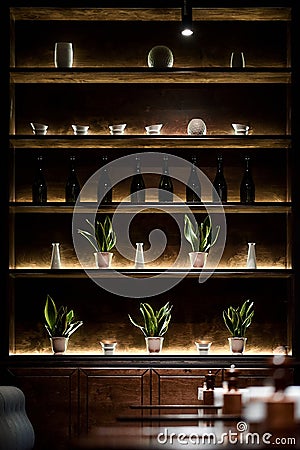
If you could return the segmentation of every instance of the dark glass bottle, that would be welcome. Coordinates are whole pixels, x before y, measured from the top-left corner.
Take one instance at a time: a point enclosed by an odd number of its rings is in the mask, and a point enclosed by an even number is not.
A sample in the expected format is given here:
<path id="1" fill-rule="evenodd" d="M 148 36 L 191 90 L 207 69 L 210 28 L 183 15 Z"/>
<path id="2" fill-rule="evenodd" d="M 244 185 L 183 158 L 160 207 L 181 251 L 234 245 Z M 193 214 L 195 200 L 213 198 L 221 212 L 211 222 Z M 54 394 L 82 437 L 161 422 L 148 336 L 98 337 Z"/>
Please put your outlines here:
<path id="1" fill-rule="evenodd" d="M 250 163 L 250 159 L 249 157 L 245 157 L 245 167 L 243 177 L 240 186 L 240 199 L 241 203 L 254 203 L 255 201 L 255 185 L 252 177 Z"/>
<path id="2" fill-rule="evenodd" d="M 192 159 L 192 166 L 189 178 L 186 187 L 186 201 L 189 202 L 193 203 L 197 203 L 201 202 L 201 186 L 199 178 L 197 174 L 197 160 L 195 156 L 193 156 Z"/>
<path id="3" fill-rule="evenodd" d="M 227 184 L 224 176 L 223 169 L 223 160 L 222 155 L 218 156 L 217 167 L 216 175 L 214 181 L 213 180 L 213 185 L 218 195 L 219 196 L 216 195 L 214 189 L 213 191 L 212 198 L 214 203 L 219 203 L 219 197 L 222 203 L 226 203 L 227 201 Z"/>
<path id="4" fill-rule="evenodd" d="M 112 202 L 112 186 L 110 178 L 108 172 L 107 168 L 104 166 L 108 163 L 108 159 L 107 156 L 103 156 L 102 161 L 102 168 L 98 183 L 97 194 L 97 198 L 99 203 L 104 204 L 111 204 Z"/>
<path id="5" fill-rule="evenodd" d="M 75 156 L 70 156 L 69 165 L 69 175 L 68 175 L 65 187 L 65 199 L 66 203 L 75 204 L 79 195 L 80 191 L 80 185 L 77 176 L 75 168 Z"/>
<path id="6" fill-rule="evenodd" d="M 140 158 L 136 156 L 136 173 L 133 175 L 130 188 L 131 200 L 132 203 L 144 203 L 145 201 L 145 184 L 142 173 L 141 174 Z"/>
<path id="7" fill-rule="evenodd" d="M 163 171 L 163 172 L 160 179 L 159 186 L 159 202 L 172 202 L 173 200 L 173 185 L 172 180 L 169 174 L 168 160 L 168 156 L 164 156 Z"/>
<path id="8" fill-rule="evenodd" d="M 36 168 L 35 173 L 32 185 L 32 202 L 36 204 L 46 204 L 47 202 L 47 185 L 43 171 L 43 159 L 42 155 L 37 157 Z"/>

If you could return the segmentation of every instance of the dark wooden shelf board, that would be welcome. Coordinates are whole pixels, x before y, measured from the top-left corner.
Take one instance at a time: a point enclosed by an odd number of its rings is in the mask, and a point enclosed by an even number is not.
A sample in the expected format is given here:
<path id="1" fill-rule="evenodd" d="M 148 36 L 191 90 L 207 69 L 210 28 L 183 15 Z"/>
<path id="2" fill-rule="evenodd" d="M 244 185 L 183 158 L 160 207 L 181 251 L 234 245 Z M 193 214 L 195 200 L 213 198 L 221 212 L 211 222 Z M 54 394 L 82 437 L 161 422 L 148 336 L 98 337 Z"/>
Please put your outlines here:
<path id="1" fill-rule="evenodd" d="M 63 71 L 53 68 L 17 69 L 11 70 L 10 77 L 10 83 L 15 84 L 46 83 L 107 83 L 111 84 L 122 83 L 132 83 L 136 84 L 155 83 L 190 84 L 201 83 L 231 83 L 236 84 L 243 83 L 252 84 L 266 83 L 287 84 L 291 83 L 291 69 L 265 68 L 247 68 L 240 70 L 236 70 L 228 68 L 198 68 L 194 69 L 174 68 L 163 70 L 154 70 L 150 68 L 140 68 L 124 69 L 117 68 L 101 69 L 92 67 L 83 69 L 79 68 L 75 68 L 67 69 Z"/>
<path id="2" fill-rule="evenodd" d="M 279 213 L 291 213 L 292 207 L 291 203 L 287 202 L 258 202 L 248 205 L 237 202 L 220 205 L 206 202 L 205 205 L 196 205 L 192 203 L 184 203 L 162 204 L 151 202 L 137 205 L 124 202 L 125 203 L 116 203 L 109 205 L 100 206 L 98 212 L 107 214 L 116 212 L 116 208 L 119 207 L 117 213 L 122 214 L 138 212 L 145 214 L 153 214 L 169 212 L 172 213 L 183 213 L 187 205 L 194 213 L 202 213 L 206 212 L 206 207 L 209 207 L 211 212 L 215 209 L 216 214 L 222 212 L 229 213 L 261 214 L 262 213 L 270 214 Z M 66 204 L 62 202 L 49 202 L 45 205 L 34 205 L 30 202 L 10 202 L 10 213 L 43 214 L 58 214 L 56 213 L 70 214 L 74 214 L 74 206 Z M 97 204 L 92 202 L 83 202 L 75 208 L 75 212 L 79 214 L 83 213 L 87 214 L 95 211 Z"/>
<path id="3" fill-rule="evenodd" d="M 181 21 L 181 7 L 173 8 L 112 8 L 83 7 L 79 8 L 61 7 L 49 7 L 43 6 L 42 8 L 36 7 L 10 7 L 11 18 L 15 20 L 43 20 L 47 21 L 51 20 L 86 21 Z M 197 7 L 193 8 L 193 21 L 222 21 L 226 20 L 251 21 L 291 21 L 291 8 L 287 7 L 266 7 L 262 6 L 258 8 L 252 7 L 245 7 L 239 6 L 238 8 L 226 7 L 211 8 L 203 7 Z"/>
<path id="4" fill-rule="evenodd" d="M 130 277 L 143 278 L 154 276 L 159 274 L 164 277 L 169 278 L 176 278 L 187 272 L 187 278 L 199 278 L 202 272 L 205 277 L 211 271 L 208 269 L 201 271 L 194 269 L 173 269 L 169 270 L 165 269 L 124 269 L 120 268 L 104 269 L 91 269 L 86 269 L 93 278 L 115 278 L 117 275 L 115 271 L 119 272 Z M 293 270 L 289 269 L 258 269 L 254 270 L 227 268 L 229 269 L 217 269 L 213 271 L 212 278 L 258 278 L 265 279 L 280 278 L 285 279 L 293 276 Z M 75 278 L 87 278 L 88 276 L 84 269 L 49 269 L 45 268 L 37 269 L 31 269 L 22 268 L 18 269 L 11 269 L 8 274 L 13 278 Z"/>
<path id="5" fill-rule="evenodd" d="M 88 135 L 84 137 L 72 135 L 53 135 L 49 134 L 44 136 L 14 135 L 10 135 L 10 145 L 14 148 L 32 149 L 69 148 L 92 148 L 98 149 L 105 148 L 132 149 L 175 148 L 196 148 L 203 149 L 220 148 L 224 149 L 228 148 L 257 149 L 267 149 L 271 148 L 282 149 L 286 149 L 291 147 L 291 135 L 250 135 L 246 136 L 230 135 L 208 135 L 196 137 L 185 135 L 160 135 L 156 136 L 138 135 L 133 135 L 127 134 L 118 136 L 108 135 Z"/>

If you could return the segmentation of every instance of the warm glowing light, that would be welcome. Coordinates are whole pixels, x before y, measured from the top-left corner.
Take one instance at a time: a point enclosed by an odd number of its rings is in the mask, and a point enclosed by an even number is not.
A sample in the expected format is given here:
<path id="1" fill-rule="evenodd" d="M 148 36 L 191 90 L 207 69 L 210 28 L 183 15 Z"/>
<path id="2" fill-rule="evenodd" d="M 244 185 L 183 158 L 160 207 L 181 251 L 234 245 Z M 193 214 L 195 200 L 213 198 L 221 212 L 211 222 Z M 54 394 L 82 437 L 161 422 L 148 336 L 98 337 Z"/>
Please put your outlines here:
<path id="1" fill-rule="evenodd" d="M 181 34 L 184 36 L 188 36 L 187 37 L 192 35 L 193 33 L 194 32 L 190 29 L 188 28 L 184 28 L 186 29 L 182 30 Z"/>
<path id="2" fill-rule="evenodd" d="M 160 356 L 165 356 L 169 355 L 178 356 L 195 356 L 199 357 L 199 353 L 195 347 L 190 347 L 186 349 L 175 347 L 168 348 L 164 348 L 160 354 Z M 136 347 L 125 347 L 114 352 L 115 355 L 122 356 L 133 356 L 149 355 L 146 350 L 146 347 L 140 348 Z M 76 349 L 76 351 L 68 350 L 66 354 L 77 356 L 81 355 L 102 356 L 103 354 L 101 349 L 97 347 L 88 347 L 86 348 Z M 270 347 L 254 347 L 249 346 L 244 353 L 245 356 L 250 355 L 274 356 L 273 349 Z M 212 343 L 208 356 L 225 355 L 232 355 L 228 347 L 226 346 L 217 346 Z M 21 351 L 11 352 L 10 355 L 52 355 L 50 348 L 46 348 L 40 351 L 35 350 L 29 351 Z M 292 356 L 291 350 L 287 355 Z"/>

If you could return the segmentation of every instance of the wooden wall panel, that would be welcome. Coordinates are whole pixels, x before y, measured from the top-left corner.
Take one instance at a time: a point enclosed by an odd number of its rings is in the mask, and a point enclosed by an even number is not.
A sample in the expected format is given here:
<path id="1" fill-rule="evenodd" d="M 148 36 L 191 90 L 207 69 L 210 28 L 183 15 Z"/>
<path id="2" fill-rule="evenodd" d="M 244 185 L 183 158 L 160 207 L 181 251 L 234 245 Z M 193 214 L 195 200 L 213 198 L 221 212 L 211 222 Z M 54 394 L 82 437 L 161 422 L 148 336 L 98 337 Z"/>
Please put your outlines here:
<path id="1" fill-rule="evenodd" d="M 210 369 L 154 369 L 152 376 L 152 403 L 155 404 L 198 404 L 198 387 L 202 387 L 205 380 L 205 374 L 207 374 Z M 218 371 L 216 378 L 216 385 L 220 386 L 221 380 L 221 373 L 217 368 L 212 371 L 215 375 Z"/>
<path id="2" fill-rule="evenodd" d="M 63 449 L 66 441 L 77 435 L 77 416 L 78 406 L 77 402 L 78 394 L 78 385 L 77 381 L 78 373 L 77 369 L 71 368 L 14 368 L 10 369 L 12 384 L 20 388 L 24 393 L 26 401 L 26 412 L 34 428 L 36 439 L 35 450 L 58 450 Z"/>
<path id="3" fill-rule="evenodd" d="M 130 404 L 149 404 L 150 400 L 150 369 L 80 369 L 80 434 L 91 432 L 95 427 L 116 424 L 118 416 L 130 414 Z"/>

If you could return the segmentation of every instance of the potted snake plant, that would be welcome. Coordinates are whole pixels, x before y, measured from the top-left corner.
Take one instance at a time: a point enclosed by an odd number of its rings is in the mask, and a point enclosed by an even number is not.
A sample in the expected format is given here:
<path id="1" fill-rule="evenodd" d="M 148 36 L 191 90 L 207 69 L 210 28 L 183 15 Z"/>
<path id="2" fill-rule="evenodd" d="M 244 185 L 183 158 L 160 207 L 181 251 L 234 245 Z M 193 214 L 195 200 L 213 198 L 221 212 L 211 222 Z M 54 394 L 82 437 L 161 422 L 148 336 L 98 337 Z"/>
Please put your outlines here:
<path id="1" fill-rule="evenodd" d="M 83 230 L 78 228 L 78 232 L 87 239 L 92 246 L 95 251 L 94 253 L 96 265 L 97 268 L 108 268 L 110 267 L 113 254 L 111 251 L 116 245 L 116 235 L 112 225 L 112 222 L 109 216 L 106 216 L 103 222 L 96 220 L 94 226 L 87 218 L 86 221 L 90 227 L 91 231 Z"/>
<path id="2" fill-rule="evenodd" d="M 186 213 L 184 219 L 184 235 L 187 241 L 190 243 L 192 250 L 189 254 L 191 266 L 194 268 L 200 268 L 204 267 L 206 262 L 209 250 L 217 241 L 220 229 L 220 226 L 218 225 L 214 227 L 212 225 L 210 216 L 208 214 L 205 218 L 199 225 L 196 221 L 194 224 Z"/>
<path id="3" fill-rule="evenodd" d="M 155 311 L 150 304 L 146 303 L 140 303 L 140 311 L 142 315 L 143 319 L 143 325 L 140 325 L 135 322 L 130 315 L 128 315 L 130 320 L 133 325 L 137 327 L 141 330 L 145 337 L 146 344 L 146 348 L 148 353 L 159 353 L 162 349 L 163 342 L 165 333 L 168 331 L 169 324 L 171 319 L 171 311 L 173 307 L 168 301 L 165 305 L 158 310 Z"/>
<path id="4" fill-rule="evenodd" d="M 243 354 L 246 344 L 247 338 L 245 337 L 247 329 L 251 325 L 254 314 L 254 302 L 252 302 L 248 299 L 240 306 L 236 307 L 230 306 L 223 311 L 223 319 L 226 327 L 229 331 L 232 336 L 228 338 L 231 352 L 235 354 Z"/>
<path id="5" fill-rule="evenodd" d="M 72 309 L 68 311 L 67 306 L 60 306 L 58 309 L 53 299 L 49 296 L 51 295 L 47 295 L 44 311 L 45 324 L 44 324 L 49 336 L 53 352 L 55 355 L 59 354 L 63 354 L 67 349 L 68 343 L 70 336 L 84 323 L 81 321 L 76 321 L 74 318 L 74 312 Z"/>

